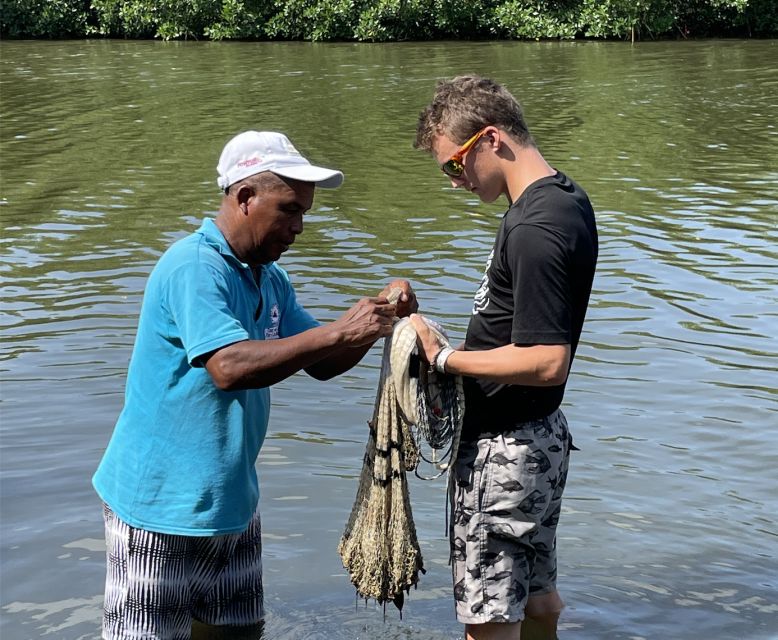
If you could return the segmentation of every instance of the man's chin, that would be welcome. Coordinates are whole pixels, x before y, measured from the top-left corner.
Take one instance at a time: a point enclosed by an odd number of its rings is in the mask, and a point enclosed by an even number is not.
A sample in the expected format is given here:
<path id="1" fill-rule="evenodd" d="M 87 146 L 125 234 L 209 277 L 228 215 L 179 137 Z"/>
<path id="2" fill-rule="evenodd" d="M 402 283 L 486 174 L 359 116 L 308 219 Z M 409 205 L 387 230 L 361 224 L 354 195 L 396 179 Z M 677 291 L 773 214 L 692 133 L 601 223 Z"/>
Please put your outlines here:
<path id="1" fill-rule="evenodd" d="M 277 262 L 280 259 L 287 249 L 284 249 L 273 254 L 269 254 L 262 257 L 261 264 L 269 264 L 273 262 Z"/>
<path id="2" fill-rule="evenodd" d="M 282 255 L 290 249 L 291 244 L 287 245 L 287 244 L 278 243 L 271 247 L 269 246 L 263 247 L 262 254 L 259 258 L 260 260 L 260 264 L 268 264 L 272 262 L 276 262 L 280 259 Z"/>

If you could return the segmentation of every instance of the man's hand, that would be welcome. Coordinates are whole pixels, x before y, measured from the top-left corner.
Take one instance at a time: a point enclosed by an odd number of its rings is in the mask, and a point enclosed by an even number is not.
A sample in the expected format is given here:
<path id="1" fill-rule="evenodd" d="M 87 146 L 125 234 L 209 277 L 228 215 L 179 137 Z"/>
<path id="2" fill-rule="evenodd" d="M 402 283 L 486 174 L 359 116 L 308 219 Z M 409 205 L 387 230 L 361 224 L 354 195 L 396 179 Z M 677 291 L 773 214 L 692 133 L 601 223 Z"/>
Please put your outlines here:
<path id="1" fill-rule="evenodd" d="M 396 305 L 396 316 L 402 318 L 418 311 L 418 301 L 409 281 L 400 279 L 391 282 L 382 290 L 378 297 L 386 298 L 393 288 L 397 288 L 401 289 L 401 293 Z"/>
<path id="2" fill-rule="evenodd" d="M 338 350 L 305 369 L 309 374 L 318 379 L 325 380 L 348 370 L 359 362 L 375 341 L 391 334 L 397 316 L 404 317 L 418 309 L 418 303 L 409 282 L 405 280 L 395 280 L 385 287 L 378 297 L 362 299 L 329 326 L 338 332 Z M 394 303 L 390 303 L 387 298 L 393 289 L 401 289 L 400 298 Z"/>
<path id="3" fill-rule="evenodd" d="M 434 358 L 443 347 L 443 345 L 424 320 L 422 316 L 414 313 L 410 315 L 410 320 L 417 334 L 417 343 L 419 347 L 420 356 L 429 363 L 433 362 Z"/>
<path id="4" fill-rule="evenodd" d="M 380 338 L 392 334 L 393 320 L 397 312 L 397 305 L 389 303 L 386 298 L 380 296 L 375 298 L 364 298 L 360 300 L 333 323 L 343 334 L 345 344 L 349 347 L 356 347 L 370 345 Z"/>

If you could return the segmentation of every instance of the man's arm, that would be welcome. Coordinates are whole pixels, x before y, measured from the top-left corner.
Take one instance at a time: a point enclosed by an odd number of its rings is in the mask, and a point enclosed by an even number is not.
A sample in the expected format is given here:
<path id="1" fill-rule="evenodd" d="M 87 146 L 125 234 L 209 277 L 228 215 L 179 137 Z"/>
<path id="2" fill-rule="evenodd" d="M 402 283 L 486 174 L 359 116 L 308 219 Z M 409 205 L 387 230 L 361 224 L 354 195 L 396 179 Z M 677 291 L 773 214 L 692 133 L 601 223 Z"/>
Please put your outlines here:
<path id="1" fill-rule="evenodd" d="M 570 345 L 538 345 L 526 346 L 509 345 L 485 351 L 456 351 L 447 358 L 445 368 L 447 373 L 464 375 L 482 378 L 505 384 L 536 386 L 557 386 L 563 384 L 567 378 L 570 359 Z"/>
<path id="2" fill-rule="evenodd" d="M 349 370 L 361 361 L 373 343 L 369 343 L 358 347 L 345 348 L 337 350 L 318 361 L 313 365 L 304 367 L 307 373 L 318 380 L 327 380 Z M 396 316 L 402 318 L 416 312 L 418 308 L 418 302 L 410 284 L 407 280 L 395 280 L 388 284 L 379 295 L 379 299 L 386 299 L 394 289 L 399 289 L 399 296 L 396 302 Z"/>
<path id="3" fill-rule="evenodd" d="M 493 349 L 481 351 L 466 351 L 456 350 L 446 359 L 445 368 L 448 373 L 477 377 L 505 384 L 536 386 L 556 386 L 564 383 L 567 378 L 570 362 L 570 344 L 519 346 L 511 344 Z M 432 363 L 442 346 L 421 317 L 412 314 L 411 319 L 417 332 L 418 339 L 427 361 Z"/>
<path id="4" fill-rule="evenodd" d="M 373 343 L 381 337 L 391 334 L 396 305 L 389 304 L 385 298 L 362 299 L 335 322 L 313 328 L 291 337 L 274 340 L 246 340 L 233 343 L 204 356 L 202 360 L 217 387 L 223 390 L 236 390 L 271 386 L 295 373 L 339 352 L 352 351 L 361 358 Z"/>

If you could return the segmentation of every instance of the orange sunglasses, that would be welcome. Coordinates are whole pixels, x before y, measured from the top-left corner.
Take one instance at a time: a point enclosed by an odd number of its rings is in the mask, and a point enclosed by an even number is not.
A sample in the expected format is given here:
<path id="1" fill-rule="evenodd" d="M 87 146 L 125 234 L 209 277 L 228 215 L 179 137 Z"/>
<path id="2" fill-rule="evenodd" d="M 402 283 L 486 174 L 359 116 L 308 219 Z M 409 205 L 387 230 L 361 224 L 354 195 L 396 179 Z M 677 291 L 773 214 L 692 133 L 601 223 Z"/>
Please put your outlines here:
<path id="1" fill-rule="evenodd" d="M 464 170 L 463 159 L 465 155 L 484 134 L 488 126 L 480 130 L 464 143 L 456 153 L 448 160 L 440 166 L 441 170 L 448 176 L 452 178 L 460 178 Z"/>

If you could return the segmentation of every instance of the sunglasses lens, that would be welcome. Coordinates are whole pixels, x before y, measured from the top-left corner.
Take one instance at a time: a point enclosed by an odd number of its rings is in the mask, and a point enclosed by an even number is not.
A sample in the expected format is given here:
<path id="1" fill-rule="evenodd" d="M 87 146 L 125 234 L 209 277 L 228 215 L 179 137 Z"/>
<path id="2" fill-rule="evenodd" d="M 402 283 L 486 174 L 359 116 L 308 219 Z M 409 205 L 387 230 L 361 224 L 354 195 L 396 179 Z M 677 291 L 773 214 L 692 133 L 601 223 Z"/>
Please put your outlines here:
<path id="1" fill-rule="evenodd" d="M 456 160 L 452 159 L 443 164 L 441 168 L 442 168 L 443 172 L 450 177 L 457 178 L 461 176 L 463 172 L 464 168 L 462 164 Z"/>

